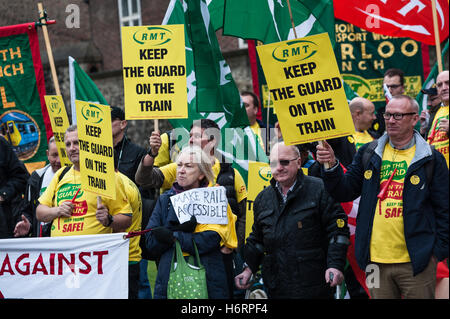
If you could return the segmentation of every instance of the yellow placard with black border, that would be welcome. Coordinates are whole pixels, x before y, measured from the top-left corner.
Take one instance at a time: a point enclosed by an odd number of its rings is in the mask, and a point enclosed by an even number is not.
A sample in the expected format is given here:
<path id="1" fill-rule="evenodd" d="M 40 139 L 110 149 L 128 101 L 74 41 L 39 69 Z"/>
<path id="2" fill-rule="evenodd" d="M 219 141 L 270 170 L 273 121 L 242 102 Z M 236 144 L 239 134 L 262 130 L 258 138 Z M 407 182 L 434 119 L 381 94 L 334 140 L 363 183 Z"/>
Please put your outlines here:
<path id="1" fill-rule="evenodd" d="M 77 123 L 79 143 L 79 155 L 81 179 L 81 189 L 115 200 L 116 196 L 115 185 L 114 153 L 111 124 L 111 110 L 110 106 L 76 100 Z"/>
<path id="2" fill-rule="evenodd" d="M 66 153 L 64 138 L 66 129 L 70 126 L 66 110 L 62 96 L 58 95 L 44 95 L 46 105 L 51 123 L 53 134 L 56 144 L 58 151 L 60 161 L 62 166 L 67 165 L 72 165 Z"/>
<path id="3" fill-rule="evenodd" d="M 251 232 L 254 220 L 253 209 L 253 204 L 255 199 L 260 192 L 266 187 L 270 185 L 270 181 L 272 177 L 271 170 L 269 164 L 261 162 L 249 162 L 248 177 L 247 207 L 246 212 L 246 217 L 245 238 L 247 238 Z"/>
<path id="4" fill-rule="evenodd" d="M 342 80 L 328 34 L 324 33 L 315 35 L 256 47 L 266 79 L 285 143 L 289 145 L 311 142 L 351 135 L 355 132 L 344 89 Z"/>
<path id="5" fill-rule="evenodd" d="M 144 26 L 122 27 L 122 46 L 125 114 L 126 119 L 171 119 L 188 117 L 186 69 L 184 25 L 164 25 L 160 26 Z"/>

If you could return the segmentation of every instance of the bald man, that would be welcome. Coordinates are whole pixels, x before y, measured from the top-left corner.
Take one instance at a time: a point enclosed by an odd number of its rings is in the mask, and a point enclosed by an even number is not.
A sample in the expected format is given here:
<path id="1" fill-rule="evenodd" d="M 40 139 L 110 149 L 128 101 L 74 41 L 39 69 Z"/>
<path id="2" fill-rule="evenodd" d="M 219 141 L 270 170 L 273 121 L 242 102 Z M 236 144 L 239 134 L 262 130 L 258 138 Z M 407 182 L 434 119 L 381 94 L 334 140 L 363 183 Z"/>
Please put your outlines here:
<path id="1" fill-rule="evenodd" d="M 372 141 L 373 137 L 369 134 L 368 130 L 372 125 L 373 121 L 376 119 L 375 112 L 375 107 L 373 103 L 369 100 L 361 97 L 356 97 L 350 102 L 349 106 L 355 128 L 356 132 L 353 136 L 355 143 L 356 151 L 361 146 Z"/>
<path id="2" fill-rule="evenodd" d="M 449 164 L 449 71 L 445 70 L 438 75 L 436 79 L 436 85 L 437 91 L 442 103 L 441 107 L 437 111 L 429 131 L 427 140 L 429 144 L 434 146 L 439 152 L 443 154 L 446 160 L 447 166 L 448 168 Z"/>

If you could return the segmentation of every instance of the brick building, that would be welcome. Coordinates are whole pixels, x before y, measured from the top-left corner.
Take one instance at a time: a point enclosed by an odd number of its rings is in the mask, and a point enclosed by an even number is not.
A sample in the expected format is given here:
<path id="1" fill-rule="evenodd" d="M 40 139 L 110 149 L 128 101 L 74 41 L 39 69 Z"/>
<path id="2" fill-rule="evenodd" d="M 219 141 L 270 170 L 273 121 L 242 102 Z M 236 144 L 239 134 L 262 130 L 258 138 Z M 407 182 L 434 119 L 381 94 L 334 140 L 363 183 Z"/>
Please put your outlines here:
<path id="1" fill-rule="evenodd" d="M 169 0 L 72 0 L 68 1 L 54 0 L 44 0 L 40 1 L 30 0 L 12 1 L 0 0 L 0 25 L 3 26 L 35 21 L 39 19 L 37 3 L 42 2 L 50 20 L 56 20 L 56 24 L 48 26 L 48 31 L 57 72 L 61 93 L 67 108 L 70 108 L 70 97 L 68 63 L 68 56 L 72 56 L 89 75 L 97 85 L 109 104 L 123 107 L 123 84 L 120 27 L 131 25 L 161 25 Z M 252 88 L 251 76 L 247 48 L 239 48 L 243 42 L 236 38 L 221 36 L 221 29 L 217 33 L 223 54 L 232 71 L 233 77 L 239 89 L 244 90 Z M 135 142 L 145 147 L 149 145 L 147 140 L 153 128 L 153 121 L 129 121 L 128 135 Z M 42 30 L 38 30 L 47 94 L 55 94 L 53 83 L 51 76 Z M 163 131 L 170 126 L 167 121 L 161 120 L 159 129 Z"/>

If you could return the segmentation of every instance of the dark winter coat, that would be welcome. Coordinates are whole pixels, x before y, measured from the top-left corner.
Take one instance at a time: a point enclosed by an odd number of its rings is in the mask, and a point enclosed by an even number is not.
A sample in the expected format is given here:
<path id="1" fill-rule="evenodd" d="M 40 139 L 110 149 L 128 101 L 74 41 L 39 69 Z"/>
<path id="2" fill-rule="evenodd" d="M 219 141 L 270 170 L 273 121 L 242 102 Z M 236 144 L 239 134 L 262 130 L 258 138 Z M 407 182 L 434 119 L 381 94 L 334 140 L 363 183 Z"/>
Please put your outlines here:
<path id="1" fill-rule="evenodd" d="M 244 258 L 253 272 L 262 264 L 262 276 L 271 298 L 332 298 L 332 290 L 325 280 L 325 271 L 329 268 L 334 268 L 343 271 L 345 263 L 349 234 L 346 215 L 339 204 L 335 202 L 325 190 L 322 180 L 314 177 L 306 176 L 299 170 L 295 186 L 284 204 L 274 179 L 271 180 L 271 185 L 263 190 L 256 198 L 254 204 L 254 223 L 244 249 Z M 339 237 L 344 243 L 330 243 Z"/>
<path id="2" fill-rule="evenodd" d="M 9 238 L 13 236 L 13 232 L 16 222 L 20 221 L 19 209 L 16 210 L 22 201 L 22 195 L 24 194 L 29 174 L 24 165 L 17 157 L 12 148 L 4 138 L 0 136 L 0 195 L 6 200 L 0 203 L 0 238 Z"/>

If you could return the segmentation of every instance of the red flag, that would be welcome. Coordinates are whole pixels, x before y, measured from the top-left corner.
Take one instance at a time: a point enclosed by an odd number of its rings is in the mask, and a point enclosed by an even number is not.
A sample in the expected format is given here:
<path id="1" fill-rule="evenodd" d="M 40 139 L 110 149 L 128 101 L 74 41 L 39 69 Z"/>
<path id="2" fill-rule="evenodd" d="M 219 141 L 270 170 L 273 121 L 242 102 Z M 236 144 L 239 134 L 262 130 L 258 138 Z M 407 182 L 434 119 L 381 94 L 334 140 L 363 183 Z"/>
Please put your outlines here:
<path id="1" fill-rule="evenodd" d="M 355 25 L 368 31 L 380 34 L 398 37 L 408 37 L 420 42 L 435 46 L 435 41 L 433 25 L 432 6 L 431 1 L 421 0 L 409 0 L 405 1 L 391 0 L 382 0 L 378 1 L 368 0 L 340 0 L 334 2 L 335 17 Z M 448 0 L 436 0 L 436 7 L 440 42 L 442 42 L 449 36 L 449 7 Z"/>

